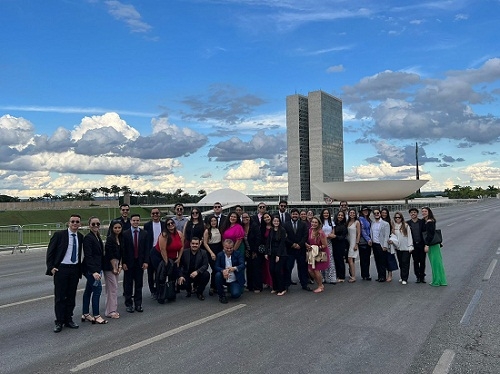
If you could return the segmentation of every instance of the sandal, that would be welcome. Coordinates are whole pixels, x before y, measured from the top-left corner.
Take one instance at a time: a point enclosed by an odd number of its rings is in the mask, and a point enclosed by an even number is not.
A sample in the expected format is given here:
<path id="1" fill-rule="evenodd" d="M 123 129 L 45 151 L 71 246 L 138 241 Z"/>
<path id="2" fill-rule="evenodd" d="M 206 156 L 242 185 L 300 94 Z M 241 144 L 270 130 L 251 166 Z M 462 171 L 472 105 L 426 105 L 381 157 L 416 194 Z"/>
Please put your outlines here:
<path id="1" fill-rule="evenodd" d="M 107 324 L 108 322 L 108 321 L 104 319 L 99 315 L 98 315 L 94 317 L 94 321 L 91 323 L 96 324 L 96 323 L 99 324 Z"/>
<path id="2" fill-rule="evenodd" d="M 317 288 L 312 292 L 316 293 L 320 293 L 324 291 L 324 286 L 321 286 Z"/>
<path id="3" fill-rule="evenodd" d="M 356 282 L 356 278 L 354 277 L 350 277 L 348 281 L 349 283 L 353 283 Z"/>
<path id="4" fill-rule="evenodd" d="M 278 293 L 277 292 L 277 296 L 283 296 L 288 292 L 286 290 Z"/>
<path id="5" fill-rule="evenodd" d="M 89 314 L 82 314 L 81 319 L 82 322 L 84 322 L 88 321 L 94 323 L 95 323 L 95 321 L 94 317 L 93 317 Z"/>
<path id="6" fill-rule="evenodd" d="M 337 283 L 344 283 L 345 281 L 345 279 L 337 279 Z"/>
<path id="7" fill-rule="evenodd" d="M 119 313 L 115 312 L 111 312 L 110 314 L 106 315 L 106 317 L 114 319 L 116 319 L 120 318 L 120 317 Z"/>

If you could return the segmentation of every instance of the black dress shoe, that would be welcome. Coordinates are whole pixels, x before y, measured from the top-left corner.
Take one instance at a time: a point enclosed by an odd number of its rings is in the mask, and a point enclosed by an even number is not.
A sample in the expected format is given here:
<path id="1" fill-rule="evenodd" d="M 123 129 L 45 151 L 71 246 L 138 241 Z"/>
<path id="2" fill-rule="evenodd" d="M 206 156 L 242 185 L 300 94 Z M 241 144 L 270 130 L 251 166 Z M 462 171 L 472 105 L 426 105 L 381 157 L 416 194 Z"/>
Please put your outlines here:
<path id="1" fill-rule="evenodd" d="M 70 321 L 63 324 L 65 325 L 63 326 L 68 327 L 72 329 L 76 329 L 80 326 L 73 321 Z"/>
<path id="2" fill-rule="evenodd" d="M 198 293 L 197 296 L 197 298 L 201 301 L 205 300 L 205 298 L 203 294 Z"/>
<path id="3" fill-rule="evenodd" d="M 292 280 L 291 285 L 297 285 L 297 282 L 293 282 Z"/>
<path id="4" fill-rule="evenodd" d="M 53 330 L 56 334 L 57 333 L 61 332 L 63 328 L 63 324 L 61 323 L 55 323 L 55 326 Z"/>
<path id="5" fill-rule="evenodd" d="M 134 313 L 134 308 L 132 306 L 128 306 L 127 308 L 126 306 L 126 311 L 129 313 Z"/>
<path id="6" fill-rule="evenodd" d="M 219 296 L 219 301 L 224 304 L 227 304 L 228 302 L 228 298 L 227 300 L 226 296 L 221 296 L 220 298 Z"/>
<path id="7" fill-rule="evenodd" d="M 426 283 L 425 278 L 423 277 L 420 279 L 421 283 Z"/>
<path id="8" fill-rule="evenodd" d="M 209 296 L 214 296 L 214 289 L 210 288 L 209 292 Z"/>
<path id="9" fill-rule="evenodd" d="M 417 278 L 416 283 L 421 283 L 421 279 L 419 278 Z"/>
<path id="10" fill-rule="evenodd" d="M 312 291 L 312 289 L 308 286 L 304 286 L 306 287 L 302 287 L 302 290 L 308 291 Z"/>
<path id="11" fill-rule="evenodd" d="M 135 311 L 142 313 L 144 310 L 142 307 L 143 306 L 136 306 L 135 309 Z"/>
<path id="12" fill-rule="evenodd" d="M 188 292 L 185 297 L 188 298 L 192 297 L 191 296 L 191 293 L 189 292 Z"/>

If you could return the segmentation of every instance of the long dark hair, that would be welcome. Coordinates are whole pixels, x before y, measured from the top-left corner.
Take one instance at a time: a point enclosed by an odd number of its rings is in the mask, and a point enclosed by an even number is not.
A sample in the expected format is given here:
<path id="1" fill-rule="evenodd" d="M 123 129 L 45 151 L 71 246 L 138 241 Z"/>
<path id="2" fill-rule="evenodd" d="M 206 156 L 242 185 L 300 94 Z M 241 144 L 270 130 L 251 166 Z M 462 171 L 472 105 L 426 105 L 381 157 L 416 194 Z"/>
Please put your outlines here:
<path id="1" fill-rule="evenodd" d="M 160 234 L 164 237 L 166 237 L 166 246 L 168 247 L 171 243 L 173 240 L 172 236 L 176 234 L 177 234 L 177 229 L 175 225 L 175 223 L 173 219 L 169 218 L 165 223 L 165 227 L 166 229 Z M 171 222 L 172 222 L 174 227 L 174 229 L 172 233 L 168 230 L 168 223 Z"/>
<path id="2" fill-rule="evenodd" d="M 282 224 L 281 220 L 279 215 L 273 215 L 272 218 L 271 222 L 272 228 L 271 232 L 277 241 L 280 241 L 281 239 L 282 231 L 284 230 Z M 277 218 L 279 222 L 277 227 L 275 226 L 273 222 Z"/>
<path id="3" fill-rule="evenodd" d="M 211 221 L 215 219 L 216 223 L 218 223 L 218 221 L 217 217 L 213 216 L 209 219 L 207 228 L 208 238 L 209 242 L 212 238 L 212 228 L 215 228 L 216 229 L 220 231 L 217 224 L 216 225 L 215 227 L 212 227 L 211 222 Z"/>
<path id="4" fill-rule="evenodd" d="M 236 217 L 236 224 L 240 224 L 241 226 L 241 221 L 239 216 L 238 213 L 233 211 L 233 212 L 230 213 L 224 221 L 219 230 L 221 233 L 222 234 L 231 226 L 230 217 L 233 215 L 237 216 Z"/>
<path id="5" fill-rule="evenodd" d="M 436 222 L 435 216 L 434 215 L 430 207 L 426 206 L 421 208 L 422 209 L 426 209 L 428 211 L 428 215 L 427 219 Z"/>
<path id="6" fill-rule="evenodd" d="M 342 225 L 346 225 L 347 223 L 346 219 L 345 214 L 343 211 L 339 211 L 335 216 L 334 220 L 335 226 Z M 338 215 L 341 214 L 344 216 L 343 220 L 339 220 Z"/>
<path id="7" fill-rule="evenodd" d="M 121 240 L 123 236 L 123 226 L 121 222 L 119 221 L 112 221 L 112 225 L 111 228 L 110 233 L 106 240 L 111 240 L 115 242 L 116 243 L 118 243 L 117 238 L 121 244 Z M 122 231 L 117 235 L 115 234 L 113 229 L 115 225 L 119 225 L 122 229 Z"/>
<path id="8" fill-rule="evenodd" d="M 325 223 L 325 219 L 323 215 L 325 211 L 328 212 L 328 216 L 327 221 L 329 225 L 333 227 L 332 218 L 330 210 L 327 208 L 326 208 L 322 210 L 320 216 L 320 221 L 323 225 Z"/>
<path id="9" fill-rule="evenodd" d="M 386 208 L 382 208 L 380 211 L 381 215 L 381 219 L 389 223 L 391 231 L 393 230 L 393 225 L 390 217 L 390 213 L 388 209 Z M 382 214 L 383 210 L 384 211 L 387 213 L 387 217 L 385 219 Z"/>

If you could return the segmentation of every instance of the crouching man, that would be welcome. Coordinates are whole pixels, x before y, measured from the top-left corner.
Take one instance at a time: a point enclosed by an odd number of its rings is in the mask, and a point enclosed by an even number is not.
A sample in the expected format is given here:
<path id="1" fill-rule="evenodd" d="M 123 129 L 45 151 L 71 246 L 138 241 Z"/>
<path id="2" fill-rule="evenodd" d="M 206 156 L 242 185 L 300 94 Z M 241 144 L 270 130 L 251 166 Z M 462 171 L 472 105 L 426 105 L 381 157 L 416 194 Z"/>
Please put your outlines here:
<path id="1" fill-rule="evenodd" d="M 216 271 L 215 279 L 216 287 L 219 297 L 219 301 L 224 304 L 228 303 L 223 286 L 227 285 L 231 298 L 239 298 L 243 291 L 245 282 L 244 273 L 245 266 L 244 259 L 238 251 L 234 252 L 234 242 L 227 238 L 223 243 L 223 252 L 220 252 L 217 256 L 215 264 L 215 273 Z"/>

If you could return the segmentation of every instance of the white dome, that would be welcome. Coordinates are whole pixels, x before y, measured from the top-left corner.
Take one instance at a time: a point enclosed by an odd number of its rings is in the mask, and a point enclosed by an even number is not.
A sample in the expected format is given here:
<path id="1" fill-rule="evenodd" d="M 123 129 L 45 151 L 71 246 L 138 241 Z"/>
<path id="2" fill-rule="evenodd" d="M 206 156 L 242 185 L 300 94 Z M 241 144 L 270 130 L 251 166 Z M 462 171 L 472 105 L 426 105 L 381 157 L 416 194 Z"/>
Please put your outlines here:
<path id="1" fill-rule="evenodd" d="M 208 194 L 203 198 L 199 202 L 199 204 L 214 204 L 215 202 L 219 202 L 223 205 L 242 203 L 251 203 L 254 201 L 244 194 L 236 190 L 228 188 L 224 188 L 212 192 Z"/>

